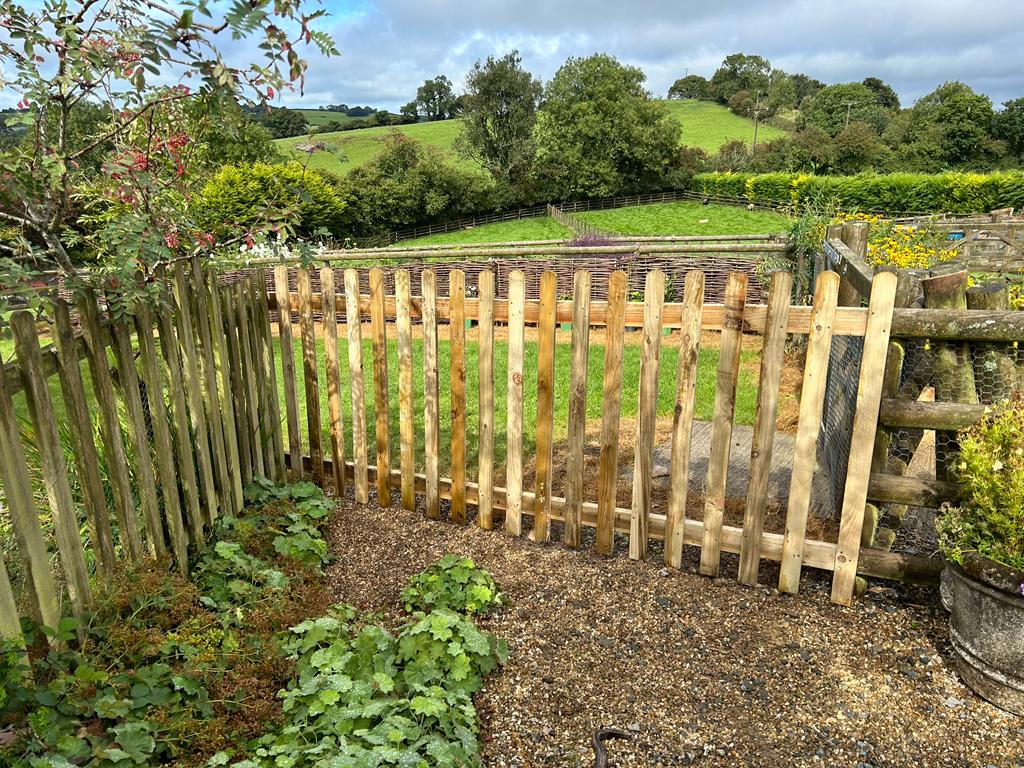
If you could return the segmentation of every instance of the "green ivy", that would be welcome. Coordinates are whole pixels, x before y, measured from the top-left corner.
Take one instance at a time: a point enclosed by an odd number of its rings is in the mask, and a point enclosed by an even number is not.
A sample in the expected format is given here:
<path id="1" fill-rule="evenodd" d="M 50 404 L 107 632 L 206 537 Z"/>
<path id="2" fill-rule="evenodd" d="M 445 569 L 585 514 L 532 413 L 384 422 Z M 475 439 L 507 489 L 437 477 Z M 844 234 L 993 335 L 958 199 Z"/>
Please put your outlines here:
<path id="1" fill-rule="evenodd" d="M 488 572 L 477 567 L 470 558 L 449 555 L 411 579 L 400 595 L 408 612 L 448 609 L 465 614 L 482 614 L 495 609 L 501 605 L 501 596 L 493 579 Z"/>

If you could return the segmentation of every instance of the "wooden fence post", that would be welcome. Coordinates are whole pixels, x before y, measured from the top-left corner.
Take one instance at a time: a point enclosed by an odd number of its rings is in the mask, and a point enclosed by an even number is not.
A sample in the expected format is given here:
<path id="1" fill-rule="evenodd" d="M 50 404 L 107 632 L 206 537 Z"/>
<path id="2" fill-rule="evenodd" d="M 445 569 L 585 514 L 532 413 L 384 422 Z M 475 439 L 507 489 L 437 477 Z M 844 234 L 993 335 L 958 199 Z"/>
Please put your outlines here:
<path id="1" fill-rule="evenodd" d="M 883 380 L 897 284 L 896 274 L 882 271 L 874 277 L 867 321 L 849 458 L 832 585 L 832 602 L 849 605 L 852 601 L 859 554 L 875 433 L 877 426 Z"/>
<path id="2" fill-rule="evenodd" d="M 345 452 L 344 425 L 338 345 L 337 314 L 334 274 L 333 267 L 327 266 L 321 269 L 320 276 L 324 333 L 325 356 L 332 457 L 333 482 L 336 496 L 343 496 L 345 488 Z"/>
<path id="3" fill-rule="evenodd" d="M 453 522 L 464 523 L 466 519 L 466 383 L 465 356 L 465 276 L 462 270 L 452 270 L 449 275 L 449 323 L 451 375 L 451 518 Z"/>
<path id="4" fill-rule="evenodd" d="M 723 325 L 721 337 L 709 458 L 704 512 L 700 572 L 705 575 L 718 576 L 721 547 L 721 530 L 725 508 L 725 497 L 730 454 L 736 390 L 738 380 L 744 310 L 747 288 L 747 276 L 743 273 L 731 273 L 726 288 Z"/>
<path id="5" fill-rule="evenodd" d="M 315 326 L 313 316 L 311 279 L 310 270 L 301 267 L 297 272 L 297 288 L 303 361 L 303 375 L 305 386 L 305 406 L 307 418 L 307 436 L 309 444 L 313 483 L 322 487 L 324 480 L 324 469 L 322 445 L 318 369 Z"/>
<path id="6" fill-rule="evenodd" d="M 254 354 L 255 344 L 252 338 L 252 326 L 248 293 L 244 281 L 235 284 L 235 308 L 238 321 L 238 335 L 240 354 L 240 370 L 248 412 L 248 420 L 250 431 L 250 441 L 253 475 L 257 477 L 265 477 L 264 441 L 262 437 L 264 429 L 259 400 Z"/>
<path id="7" fill-rule="evenodd" d="M 485 270 L 478 275 L 478 323 L 479 333 L 478 356 L 478 404 L 479 426 L 478 467 L 478 523 L 480 527 L 489 530 L 493 527 L 493 455 L 494 431 L 494 398 L 493 375 L 495 279 L 493 271 Z"/>
<path id="8" fill-rule="evenodd" d="M 425 496 L 426 516 L 431 519 L 437 519 L 440 513 L 439 498 L 439 409 L 438 386 L 437 332 L 436 303 L 437 299 L 436 274 L 431 268 L 421 272 L 422 310 L 423 336 L 424 400 L 424 428 L 426 491 Z"/>
<path id="9" fill-rule="evenodd" d="M 289 476 L 294 480 L 301 479 L 304 473 L 295 384 L 295 356 L 292 335 L 290 300 L 290 293 L 288 283 L 288 268 L 282 264 L 274 268 L 275 293 L 278 315 L 278 323 L 282 362 L 282 375 L 289 446 Z"/>
<path id="10" fill-rule="evenodd" d="M 344 276 L 346 299 L 346 324 L 350 379 L 350 390 L 352 405 L 352 431 L 353 435 L 355 500 L 362 504 L 368 503 L 368 465 L 362 343 L 359 284 L 359 275 L 355 269 L 346 269 Z"/>
<path id="11" fill-rule="evenodd" d="M 210 269 L 204 290 L 207 306 L 207 319 L 211 328 L 211 342 L 214 349 L 216 370 L 220 380 L 221 399 L 219 404 L 224 432 L 224 437 L 231 487 L 230 498 L 233 511 L 238 514 L 244 505 L 244 496 L 240 463 L 239 434 L 235 418 L 229 357 L 227 346 L 227 336 L 222 315 L 222 306 L 221 293 L 216 273 Z"/>
<path id="12" fill-rule="evenodd" d="M 665 562 L 668 567 L 681 568 L 685 534 L 685 524 L 692 423 L 694 414 L 699 362 L 700 332 L 705 290 L 705 274 L 699 271 L 691 271 L 686 275 L 684 291 L 674 415 L 670 475 L 670 489 L 666 519 L 665 544 Z"/>
<path id="13" fill-rule="evenodd" d="M 513 270 L 508 277 L 508 335 L 507 438 L 506 467 L 506 502 L 505 531 L 517 537 L 521 532 L 522 490 L 523 408 L 525 315 L 525 273 L 521 270 Z"/>
<path id="14" fill-rule="evenodd" d="M 531 538 L 538 541 L 548 541 L 550 537 L 550 521 L 551 469 L 553 452 L 555 321 L 557 296 L 557 277 L 554 272 L 546 271 L 541 276 L 538 324 L 537 406 L 534 522 Z"/>
<path id="15" fill-rule="evenodd" d="M 248 407 L 246 382 L 243 378 L 241 345 L 244 339 L 240 326 L 236 292 L 232 286 L 226 286 L 221 297 L 222 310 L 225 321 L 225 338 L 227 347 L 231 381 L 232 403 L 239 449 L 239 458 L 242 481 L 247 484 L 252 481 L 255 464 L 253 443 L 256 427 L 250 424 Z"/>
<path id="16" fill-rule="evenodd" d="M 580 545 L 583 497 L 584 449 L 587 416 L 586 409 L 588 370 L 591 289 L 591 273 L 584 271 L 576 271 L 574 277 L 571 364 L 568 425 L 568 453 L 566 467 L 564 527 L 564 543 L 572 548 Z"/>
<path id="17" fill-rule="evenodd" d="M 280 408 L 280 391 L 278 387 L 273 337 L 271 328 L 268 296 L 267 291 L 267 276 L 263 268 L 256 271 L 255 283 L 257 290 L 258 312 L 260 320 L 259 327 L 261 338 L 262 358 L 264 362 L 266 386 L 268 390 L 269 416 L 273 460 L 272 464 L 279 482 L 285 482 L 287 475 L 285 460 L 283 429 Z"/>
<path id="18" fill-rule="evenodd" d="M 369 274 L 371 328 L 373 359 L 373 372 L 375 403 L 375 427 L 377 472 L 376 479 L 378 505 L 382 507 L 390 506 L 391 501 L 390 478 L 390 463 L 389 404 L 386 326 L 385 309 L 385 289 L 383 272 L 378 268 L 372 268 Z"/>
<path id="19" fill-rule="evenodd" d="M 628 279 L 625 271 L 617 270 L 610 275 L 608 284 L 603 394 L 603 404 L 600 459 L 598 483 L 598 508 L 596 550 L 599 554 L 612 555 L 614 547 L 614 528 L 617 484 L 619 428 L 621 415 L 622 377 L 622 359 L 625 324 L 626 298 Z"/>

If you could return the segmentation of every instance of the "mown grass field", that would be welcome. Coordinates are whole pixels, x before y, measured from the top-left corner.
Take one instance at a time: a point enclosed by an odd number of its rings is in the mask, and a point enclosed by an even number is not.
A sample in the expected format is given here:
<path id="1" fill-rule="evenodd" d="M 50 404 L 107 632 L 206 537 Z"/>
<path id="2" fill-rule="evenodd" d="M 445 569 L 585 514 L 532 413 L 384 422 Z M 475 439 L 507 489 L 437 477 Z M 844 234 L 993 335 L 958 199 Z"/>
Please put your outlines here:
<path id="1" fill-rule="evenodd" d="M 334 121 L 344 124 L 350 122 L 361 122 L 366 119 L 363 117 L 351 117 L 343 113 L 337 112 L 330 112 L 325 110 L 309 109 L 295 109 L 305 117 L 310 126 L 316 126 L 323 125 L 329 122 Z"/>
<path id="2" fill-rule="evenodd" d="M 467 459 L 471 479 L 476 477 L 479 379 L 477 373 L 478 349 L 474 329 L 467 332 L 466 354 L 467 428 Z M 494 341 L 495 463 L 501 467 L 505 462 L 507 410 L 507 341 Z M 570 364 L 569 332 L 560 332 L 555 351 L 555 394 L 554 438 L 556 442 L 567 437 Z M 451 438 L 450 410 L 451 406 L 450 348 L 447 341 L 439 340 L 438 347 L 441 466 L 444 472 L 449 467 Z M 529 458 L 534 449 L 537 414 L 536 382 L 537 342 L 526 341 L 524 363 L 524 456 Z M 740 356 L 743 363 L 736 398 L 736 424 L 753 424 L 756 406 L 758 352 L 746 351 Z M 661 347 L 657 408 L 660 417 L 674 411 L 679 341 L 669 337 Z M 699 360 L 695 419 L 711 420 L 719 349 L 702 347 Z M 624 348 L 623 366 L 622 415 L 627 419 L 637 416 L 641 346 L 628 343 Z M 589 347 L 587 393 L 587 419 L 599 419 L 602 414 L 603 368 L 604 347 L 594 343 Z M 422 339 L 413 339 L 414 418 L 415 422 L 417 471 L 423 470 L 423 388 Z M 397 466 L 399 433 L 397 342 L 388 340 L 389 424 L 392 458 Z M 372 380 L 373 363 L 371 343 L 364 339 L 363 352 L 368 440 L 371 464 L 375 455 L 374 433 L 375 415 Z M 347 460 L 352 459 L 350 382 L 347 367 L 347 339 L 339 339 Z M 325 455 L 330 456 L 330 440 L 327 425 L 328 403 L 323 371 L 325 367 L 323 340 L 318 338 L 317 349 L 321 379 L 320 397 Z M 305 413 L 305 393 L 303 385 L 301 351 L 296 343 L 296 389 L 300 415 Z M 304 416 L 300 419 L 305 451 L 309 449 Z M 281 361 L 277 355 L 278 383 L 282 382 Z"/>
<path id="3" fill-rule="evenodd" d="M 479 169 L 476 164 L 458 157 L 453 150 L 453 144 L 461 129 L 458 119 L 391 127 L 379 127 L 353 131 L 322 134 L 316 139 L 327 143 L 332 151 L 314 153 L 309 159 L 310 166 L 338 173 L 344 173 L 373 159 L 381 150 L 383 140 L 389 131 L 396 130 L 430 146 L 439 147 L 456 164 L 469 169 Z M 732 140 L 740 140 L 749 144 L 753 137 L 753 120 L 735 115 L 723 106 L 715 103 L 692 100 L 669 100 L 664 102 L 670 114 L 682 124 L 682 144 L 701 148 L 712 154 L 723 144 Z M 277 141 L 283 151 L 305 160 L 307 155 L 293 150 L 296 144 L 306 143 L 307 137 L 296 137 Z M 763 125 L 759 129 L 759 141 L 766 141 L 786 134 L 779 129 Z M 312 124 L 311 114 L 325 122 L 333 113 L 303 110 Z"/>
<path id="4" fill-rule="evenodd" d="M 749 211 L 742 207 L 683 201 L 636 206 L 575 214 L 581 219 L 598 227 L 620 233 L 640 235 L 710 235 L 733 234 L 761 234 L 787 231 L 789 224 L 788 216 L 767 211 Z"/>
<path id="5" fill-rule="evenodd" d="M 547 216 L 541 217 L 489 224 L 397 242 L 396 247 L 405 247 L 419 245 L 489 243 L 535 240 L 558 239 L 567 239 L 573 237 L 570 230 Z"/>

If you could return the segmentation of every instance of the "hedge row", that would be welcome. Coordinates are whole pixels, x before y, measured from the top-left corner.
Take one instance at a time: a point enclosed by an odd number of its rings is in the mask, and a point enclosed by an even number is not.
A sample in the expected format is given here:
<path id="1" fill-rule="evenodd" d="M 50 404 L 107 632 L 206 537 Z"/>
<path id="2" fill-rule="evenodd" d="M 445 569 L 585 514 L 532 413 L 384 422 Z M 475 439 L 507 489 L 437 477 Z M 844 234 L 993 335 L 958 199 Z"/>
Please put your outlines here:
<path id="1" fill-rule="evenodd" d="M 845 210 L 868 211 L 891 213 L 975 213 L 1010 207 L 1020 210 L 1024 207 L 1024 173 L 1012 171 L 988 174 L 968 173 L 923 174 L 899 173 L 882 175 L 820 176 L 797 173 L 778 173 L 756 174 L 721 172 L 698 174 L 693 179 L 691 189 L 709 197 L 741 198 L 758 204 L 800 205 L 810 201 L 834 201 Z"/>

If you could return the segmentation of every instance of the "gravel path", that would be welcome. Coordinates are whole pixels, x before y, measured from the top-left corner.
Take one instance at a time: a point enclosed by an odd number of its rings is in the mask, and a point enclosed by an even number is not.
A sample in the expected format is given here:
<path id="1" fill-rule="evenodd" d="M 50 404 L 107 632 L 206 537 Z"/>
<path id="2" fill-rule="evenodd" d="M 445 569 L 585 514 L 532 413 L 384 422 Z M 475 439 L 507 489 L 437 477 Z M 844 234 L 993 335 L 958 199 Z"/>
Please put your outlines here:
<path id="1" fill-rule="evenodd" d="M 590 737 L 601 724 L 628 729 L 633 739 L 609 742 L 610 764 L 620 768 L 664 766 L 792 766 L 1002 768 L 1024 766 L 1024 719 L 1013 718 L 970 694 L 957 680 L 949 654 L 946 618 L 933 591 L 875 588 L 851 610 L 829 604 L 826 580 L 811 580 L 801 597 L 781 596 L 768 587 L 744 588 L 728 578 L 712 580 L 687 572 L 662 575 L 656 549 L 649 564 L 595 555 L 442 522 L 428 522 L 416 514 L 343 503 L 329 535 L 337 559 L 328 576 L 338 599 L 375 610 L 394 610 L 405 579 L 447 553 L 466 554 L 491 571 L 507 597 L 508 606 L 486 623 L 510 643 L 510 660 L 479 697 L 488 766 L 593 766 Z M 723 556 L 723 574 L 734 575 L 737 560 Z M 761 582 L 774 584 L 774 568 L 764 566 Z"/>

